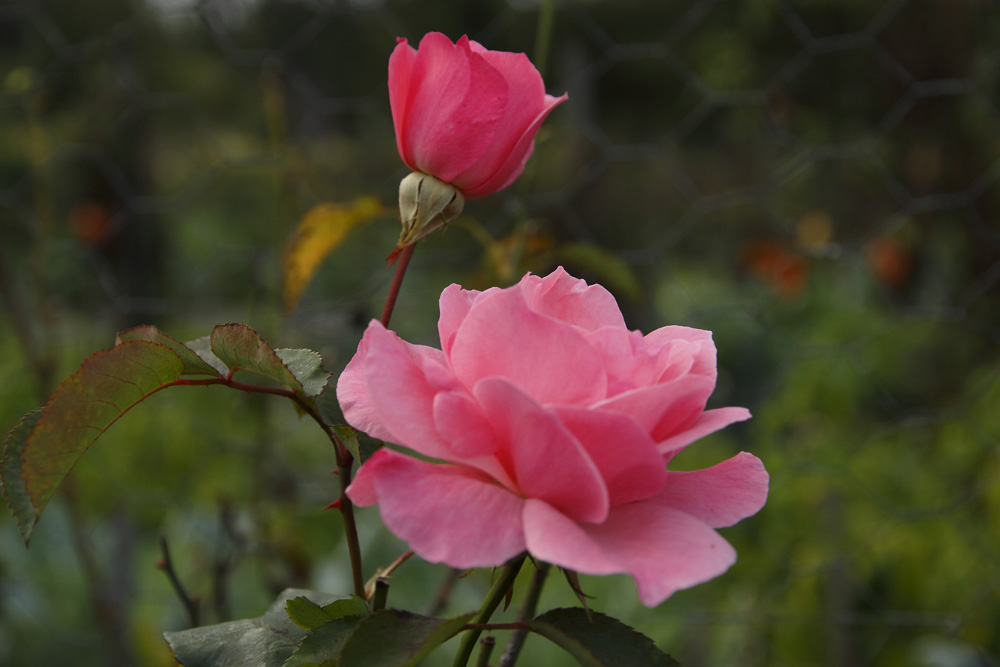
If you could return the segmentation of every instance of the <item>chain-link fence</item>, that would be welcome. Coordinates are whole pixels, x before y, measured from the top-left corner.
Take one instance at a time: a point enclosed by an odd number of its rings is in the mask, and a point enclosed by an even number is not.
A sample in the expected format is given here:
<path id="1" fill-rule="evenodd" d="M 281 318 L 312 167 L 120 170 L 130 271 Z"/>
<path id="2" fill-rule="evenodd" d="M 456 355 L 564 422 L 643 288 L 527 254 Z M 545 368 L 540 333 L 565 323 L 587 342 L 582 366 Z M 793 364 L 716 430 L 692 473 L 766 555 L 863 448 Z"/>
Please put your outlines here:
<path id="1" fill-rule="evenodd" d="M 1000 659 L 1000 245 L 1000 7 L 991 0 L 798 0 L 588 1 L 538 2 L 425 3 L 390 0 L 108 0 L 80 3 L 7 0 L 0 8 L 0 263 L 3 429 L 34 406 L 92 350 L 107 347 L 115 329 L 145 321 L 193 339 L 215 322 L 243 320 L 282 344 L 321 348 L 332 371 L 341 367 L 382 300 L 390 275 L 382 263 L 399 230 L 389 219 L 362 227 L 322 268 L 294 314 L 281 312 L 281 250 L 301 216 L 315 204 L 374 194 L 391 205 L 400 176 L 385 88 L 386 61 L 398 35 L 414 41 L 430 30 L 471 37 L 493 49 L 528 52 L 542 68 L 549 93 L 571 95 L 545 125 L 526 175 L 511 190 L 467 206 L 464 217 L 417 251 L 396 318 L 404 338 L 433 340 L 437 293 L 451 281 L 481 288 L 560 264 L 615 291 L 634 329 L 677 323 L 713 329 L 720 353 L 719 405 L 747 405 L 756 419 L 691 450 L 691 465 L 713 463 L 743 447 L 761 456 L 772 474 L 771 499 L 762 514 L 726 532 L 741 560 L 724 578 L 677 595 L 656 611 L 637 609 L 622 581 L 584 580 L 600 593 L 594 605 L 634 623 L 687 665 L 993 665 Z M 0 662 L 102 664 L 113 649 L 119 664 L 161 664 L 154 634 L 178 614 L 168 603 L 144 612 L 142 600 L 156 586 L 137 575 L 159 532 L 189 537 L 192 568 L 209 581 L 211 568 L 253 554 L 256 570 L 231 569 L 211 596 L 216 602 L 254 577 L 271 586 L 324 580 L 319 546 L 281 532 L 277 509 L 241 513 L 257 493 L 296 518 L 298 531 L 328 532 L 301 518 L 331 490 L 316 476 L 297 489 L 303 466 L 277 445 L 273 418 L 215 431 L 195 401 L 174 405 L 161 434 L 139 420 L 125 438 L 150 439 L 149 449 L 174 447 L 177 437 L 196 441 L 175 460 L 114 443 L 51 513 L 52 533 L 26 554 L 6 521 L 0 563 Z M 248 453 L 283 465 L 246 467 L 254 483 L 201 481 Z M 254 615 L 256 599 L 235 593 L 218 614 Z M 218 448 L 227 453 L 190 473 L 188 456 Z M 164 524 L 164 504 L 184 506 L 190 520 Z M 84 497 L 111 487 L 114 499 Z M 202 528 L 215 546 L 198 547 Z M 213 410 L 234 411 L 223 398 Z"/>

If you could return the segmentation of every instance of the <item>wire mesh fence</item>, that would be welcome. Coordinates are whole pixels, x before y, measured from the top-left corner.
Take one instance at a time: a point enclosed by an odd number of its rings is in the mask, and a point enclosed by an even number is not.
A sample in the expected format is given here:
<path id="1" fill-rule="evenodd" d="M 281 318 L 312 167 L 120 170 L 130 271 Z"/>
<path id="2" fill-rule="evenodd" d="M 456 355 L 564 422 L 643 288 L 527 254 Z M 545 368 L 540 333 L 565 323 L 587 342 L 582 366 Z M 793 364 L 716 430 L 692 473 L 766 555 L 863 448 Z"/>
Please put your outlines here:
<path id="1" fill-rule="evenodd" d="M 332 371 L 347 361 L 367 320 L 377 314 L 390 276 L 382 263 L 399 230 L 390 220 L 365 226 L 327 261 L 293 314 L 281 311 L 281 251 L 298 221 L 314 204 L 374 194 L 390 205 L 404 170 L 396 155 L 385 85 L 386 61 L 398 35 L 414 41 L 429 30 L 469 36 L 493 49 L 528 52 L 543 71 L 549 92 L 571 95 L 545 125 L 524 179 L 496 197 L 472 203 L 446 233 L 422 244 L 399 306 L 401 335 L 433 342 L 437 294 L 450 281 L 473 287 L 515 281 L 526 270 L 544 271 L 559 263 L 615 291 L 634 329 L 677 323 L 713 329 L 720 353 L 719 405 L 748 405 L 756 419 L 703 446 L 706 464 L 742 447 L 760 455 L 772 473 L 771 500 L 761 515 L 726 533 L 741 555 L 736 569 L 714 583 L 679 594 L 655 612 L 641 612 L 615 588 L 604 600 L 688 665 L 991 665 L 1000 662 L 1000 355 L 1000 96 L 1000 7 L 992 0 L 823 0 L 563 1 L 550 5 L 529 0 L 434 4 L 388 0 L 102 0 L 93 4 L 13 1 L 0 5 L 0 282 L 4 301 L 1 413 L 10 426 L 117 328 L 148 321 L 198 337 L 215 321 L 244 320 L 288 344 L 322 349 Z M 72 589 L 135 601 L 135 581 L 116 581 L 107 562 L 85 563 L 87 550 L 67 545 L 61 561 L 32 561 L 20 552 L 9 520 L 0 561 L 0 655 L 7 664 L 29 664 L 58 655 L 107 655 L 80 602 L 71 641 L 28 649 L 22 640 L 44 620 L 51 601 L 28 592 L 35 581 L 77 562 L 103 585 Z M 124 454 L 123 470 L 90 471 L 77 492 L 109 484 L 144 508 L 107 519 L 107 503 L 82 501 L 78 518 L 102 555 L 102 543 L 131 544 L 130 559 L 144 553 L 143 539 L 162 530 L 162 503 L 176 499 L 176 482 L 125 483 L 148 460 Z M 280 583 L 316 579 L 318 565 L 255 523 L 255 553 L 283 564 L 259 569 Z M 122 615 L 121 664 L 153 664 L 137 623 Z M 267 496 L 302 505 L 329 494 L 315 481 L 298 491 L 282 476 L 267 479 Z M 274 438 L 266 422 L 225 436 L 264 442 Z"/>

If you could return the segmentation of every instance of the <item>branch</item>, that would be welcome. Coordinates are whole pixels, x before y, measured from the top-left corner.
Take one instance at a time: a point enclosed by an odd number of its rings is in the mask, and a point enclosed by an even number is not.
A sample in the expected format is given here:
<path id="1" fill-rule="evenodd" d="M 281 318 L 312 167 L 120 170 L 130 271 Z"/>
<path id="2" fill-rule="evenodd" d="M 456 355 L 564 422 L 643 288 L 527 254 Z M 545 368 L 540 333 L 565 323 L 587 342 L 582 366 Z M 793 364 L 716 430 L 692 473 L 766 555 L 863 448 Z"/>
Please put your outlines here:
<path id="1" fill-rule="evenodd" d="M 159 541 L 161 550 L 161 561 L 157 564 L 159 569 L 165 572 L 173 587 L 176 593 L 182 602 L 188 615 L 190 627 L 197 627 L 200 625 L 199 602 L 197 598 L 193 598 L 188 595 L 176 572 L 173 567 L 169 552 L 166 538 L 161 536 Z"/>

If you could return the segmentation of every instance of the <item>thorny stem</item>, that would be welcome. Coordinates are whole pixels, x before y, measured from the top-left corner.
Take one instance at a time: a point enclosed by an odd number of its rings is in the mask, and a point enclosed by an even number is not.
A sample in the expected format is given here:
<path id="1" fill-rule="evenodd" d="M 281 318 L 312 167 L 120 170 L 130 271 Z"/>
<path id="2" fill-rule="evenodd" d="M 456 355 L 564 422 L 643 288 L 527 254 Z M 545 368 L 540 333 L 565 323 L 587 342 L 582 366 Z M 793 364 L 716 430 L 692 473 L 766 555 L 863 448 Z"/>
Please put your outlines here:
<path id="1" fill-rule="evenodd" d="M 188 616 L 190 627 L 194 628 L 200 625 L 198 601 L 189 596 L 173 567 L 166 538 L 161 536 L 159 541 L 160 545 L 162 561 L 159 565 L 160 569 L 164 571 L 171 583 L 173 588 L 185 607 Z"/>
<path id="2" fill-rule="evenodd" d="M 198 386 L 221 385 L 250 393 L 262 393 L 286 397 L 294 402 L 321 427 L 334 446 L 340 484 L 340 496 L 336 504 L 343 518 L 349 556 L 351 564 L 354 594 L 364 597 L 364 581 L 360 545 L 353 510 L 353 505 L 345 492 L 351 481 L 353 458 L 340 438 L 324 420 L 310 403 L 303 399 L 298 391 L 281 388 L 247 384 L 234 380 L 230 377 L 215 377 L 213 378 L 194 379 L 180 378 L 163 386 Z"/>
<path id="3" fill-rule="evenodd" d="M 511 588 L 524 562 L 526 555 L 521 555 L 503 567 L 500 576 L 494 583 L 484 599 L 475 618 L 464 635 L 453 663 L 453 667 L 466 667 L 474 648 L 483 628 L 497 607 Z"/>
<path id="4" fill-rule="evenodd" d="M 346 494 L 346 490 L 350 484 L 352 475 L 353 457 L 336 435 L 332 432 L 338 462 L 338 476 L 340 483 L 339 509 L 343 518 L 350 562 L 351 562 L 352 576 L 355 595 L 365 597 L 365 585 L 362 566 L 362 559 L 355 518 L 353 510 L 353 504 Z"/>
<path id="5" fill-rule="evenodd" d="M 518 612 L 517 621 L 524 621 L 534 617 L 542 588 L 547 577 L 550 567 L 549 563 L 538 561 L 536 565 L 536 570 L 524 600 Z M 519 655 L 527 636 L 527 628 L 516 629 L 511 636 L 499 663 L 499 667 L 513 667 Z"/>
<path id="6" fill-rule="evenodd" d="M 383 326 L 387 328 L 389 323 L 408 264 L 416 248 L 416 242 L 404 248 L 399 255 L 394 276 L 387 296 L 382 316 L 380 321 Z"/>
<path id="7" fill-rule="evenodd" d="M 483 638 L 480 642 L 481 646 L 479 656 L 477 660 L 476 667 L 489 667 L 489 660 L 495 645 L 495 638 L 491 635 Z"/>

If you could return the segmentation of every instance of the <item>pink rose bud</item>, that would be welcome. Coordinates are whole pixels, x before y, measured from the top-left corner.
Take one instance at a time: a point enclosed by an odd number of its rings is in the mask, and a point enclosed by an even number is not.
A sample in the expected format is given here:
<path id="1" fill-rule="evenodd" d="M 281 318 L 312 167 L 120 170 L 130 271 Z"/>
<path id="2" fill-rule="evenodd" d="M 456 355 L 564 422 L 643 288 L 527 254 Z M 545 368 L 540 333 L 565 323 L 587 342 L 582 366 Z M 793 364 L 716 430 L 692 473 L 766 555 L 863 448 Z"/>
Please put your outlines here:
<path id="1" fill-rule="evenodd" d="M 463 36 L 456 44 L 441 33 L 427 33 L 416 50 L 401 37 L 389 60 L 388 88 L 398 150 L 403 162 L 416 173 L 432 178 L 420 187 L 404 180 L 399 192 L 404 229 L 397 250 L 426 236 L 460 213 L 465 200 L 483 197 L 507 187 L 520 175 L 534 147 L 534 137 L 549 112 L 568 97 L 547 96 L 541 76 L 525 54 L 491 51 Z"/>
<path id="2" fill-rule="evenodd" d="M 756 513 L 765 503 L 769 478 L 760 460 L 745 452 L 704 470 L 669 471 L 672 458 L 696 440 L 751 415 L 744 407 L 704 408 L 716 382 L 716 352 L 710 332 L 671 325 L 645 335 L 627 328 L 614 298 L 604 288 L 573 278 L 560 268 L 545 278 L 528 274 L 514 287 L 477 292 L 450 285 L 441 295 L 438 327 L 442 349 L 409 344 L 373 320 L 338 383 L 337 394 L 347 422 L 375 438 L 409 448 L 422 459 L 384 448 L 365 461 L 347 492 L 352 501 L 363 506 L 378 503 L 386 526 L 426 560 L 463 568 L 498 566 L 525 550 L 537 558 L 582 574 L 631 574 L 644 604 L 657 605 L 676 591 L 718 576 L 736 561 L 735 550 L 715 531 Z"/>

